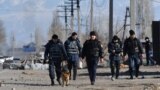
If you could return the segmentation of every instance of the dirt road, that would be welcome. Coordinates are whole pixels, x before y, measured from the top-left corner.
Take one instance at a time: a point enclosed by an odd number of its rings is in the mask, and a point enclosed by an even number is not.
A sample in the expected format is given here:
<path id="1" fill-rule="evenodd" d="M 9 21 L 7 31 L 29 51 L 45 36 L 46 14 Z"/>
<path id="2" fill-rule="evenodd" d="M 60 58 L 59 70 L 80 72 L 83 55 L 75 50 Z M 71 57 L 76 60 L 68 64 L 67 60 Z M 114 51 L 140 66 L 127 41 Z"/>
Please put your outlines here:
<path id="1" fill-rule="evenodd" d="M 90 85 L 87 69 L 79 69 L 78 72 L 78 76 L 76 81 L 70 81 L 70 85 L 67 87 L 63 87 L 59 86 L 57 82 L 55 86 L 50 86 L 50 81 L 47 70 L 42 71 L 42 70 L 35 71 L 31 70 L 4 70 L 0 71 L 0 80 L 2 84 L 1 85 L 0 90 L 160 90 L 160 66 L 146 67 L 142 66 L 140 72 L 141 70 L 141 74 L 138 79 L 130 80 L 127 72 L 128 69 L 121 69 L 121 75 L 118 80 L 112 81 L 111 82 L 110 75 L 110 69 L 108 68 L 98 68 L 97 72 L 97 76 L 96 83 L 94 86 Z"/>

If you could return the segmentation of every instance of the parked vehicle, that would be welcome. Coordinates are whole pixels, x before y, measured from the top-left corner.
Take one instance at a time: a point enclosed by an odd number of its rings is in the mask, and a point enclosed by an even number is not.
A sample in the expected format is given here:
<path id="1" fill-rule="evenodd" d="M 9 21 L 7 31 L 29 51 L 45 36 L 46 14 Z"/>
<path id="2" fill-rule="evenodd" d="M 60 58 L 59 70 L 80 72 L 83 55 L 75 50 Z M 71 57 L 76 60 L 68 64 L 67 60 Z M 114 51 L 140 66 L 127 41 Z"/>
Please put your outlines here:
<path id="1" fill-rule="evenodd" d="M 0 62 L 2 65 L 5 61 L 9 60 L 13 60 L 15 58 L 12 56 L 0 56 Z"/>

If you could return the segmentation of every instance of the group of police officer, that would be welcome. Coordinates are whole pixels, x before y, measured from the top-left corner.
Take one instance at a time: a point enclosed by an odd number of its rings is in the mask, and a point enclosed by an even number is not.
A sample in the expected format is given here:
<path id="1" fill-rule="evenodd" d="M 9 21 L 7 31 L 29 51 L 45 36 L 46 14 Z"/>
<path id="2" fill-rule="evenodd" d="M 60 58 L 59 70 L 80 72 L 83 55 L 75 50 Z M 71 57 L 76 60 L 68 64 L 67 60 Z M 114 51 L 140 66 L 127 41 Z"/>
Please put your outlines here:
<path id="1" fill-rule="evenodd" d="M 53 72 L 56 72 L 57 78 L 58 83 L 61 85 L 61 79 L 60 81 L 61 75 L 61 63 L 63 60 L 67 61 L 70 74 L 71 75 L 72 71 L 72 67 L 73 69 L 73 80 L 76 80 L 77 73 L 77 69 L 78 63 L 81 57 L 82 61 L 84 58 L 86 61 L 88 71 L 91 84 L 92 85 L 96 84 L 95 83 L 96 75 L 96 69 L 99 61 L 102 62 L 103 62 L 104 54 L 101 42 L 98 40 L 97 36 L 98 36 L 96 32 L 95 31 L 91 31 L 90 34 L 90 38 L 84 42 L 83 47 L 84 48 L 81 47 L 80 42 L 80 41 L 77 36 L 78 36 L 76 32 L 73 32 L 71 36 L 66 40 L 64 44 L 63 44 L 61 40 L 59 40 L 57 35 L 55 34 L 53 35 L 51 40 L 46 44 L 44 64 L 47 63 L 47 58 L 49 61 L 49 74 L 51 81 L 51 85 L 55 85 L 54 78 L 55 80 L 55 73 Z M 118 36 L 114 36 L 111 42 L 109 42 L 108 47 L 108 51 L 110 54 L 109 58 L 110 60 L 110 65 L 112 77 L 111 79 L 114 80 L 114 79 L 118 79 L 120 67 L 120 65 L 121 55 L 123 58 L 123 60 L 127 60 L 125 58 L 126 54 L 128 54 L 129 70 L 130 74 L 130 79 L 133 79 L 133 74 L 135 70 L 135 74 L 136 78 L 137 78 L 139 74 L 139 70 L 140 62 L 143 53 L 142 46 L 139 40 L 135 37 L 135 33 L 132 29 L 128 32 L 130 33 L 130 37 L 125 40 L 123 48 L 122 47 L 122 43 Z M 151 60 L 151 64 L 152 62 L 152 61 L 149 55 L 148 58 L 148 65 Z M 147 51 L 150 53 L 150 50 Z M 71 80 L 71 76 L 70 76 L 70 80 Z M 116 73 L 115 71 L 116 68 Z M 123 55 L 122 53 L 123 51 Z"/>
<path id="2" fill-rule="evenodd" d="M 123 57 L 124 62 L 126 60 L 125 57 L 127 53 L 128 55 L 128 63 L 129 67 L 130 79 L 133 79 L 133 75 L 135 70 L 135 77 L 138 78 L 139 72 L 139 68 L 143 52 L 142 44 L 141 43 L 135 36 L 135 32 L 132 30 L 129 31 L 130 37 L 126 39 L 124 43 L 123 49 L 122 51 L 122 44 L 120 40 L 117 36 L 114 36 L 112 42 L 110 42 L 108 46 L 109 50 L 111 63 L 110 62 L 112 76 L 112 80 L 117 79 L 118 79 L 120 66 L 121 54 L 123 50 Z M 114 66 L 116 67 L 116 75 L 115 73 Z"/>

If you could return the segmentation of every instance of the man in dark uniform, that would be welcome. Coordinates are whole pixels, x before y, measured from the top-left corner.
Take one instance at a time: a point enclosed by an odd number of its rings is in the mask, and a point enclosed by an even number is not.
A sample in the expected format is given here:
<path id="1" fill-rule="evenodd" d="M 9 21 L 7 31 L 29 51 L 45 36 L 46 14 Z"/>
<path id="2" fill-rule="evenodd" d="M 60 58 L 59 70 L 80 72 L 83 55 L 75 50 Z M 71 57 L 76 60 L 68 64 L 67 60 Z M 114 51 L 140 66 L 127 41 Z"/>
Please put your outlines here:
<path id="1" fill-rule="evenodd" d="M 154 65 L 155 64 L 153 59 L 152 56 L 153 56 L 152 45 L 149 39 L 149 37 L 146 37 L 145 40 L 145 45 L 146 57 L 146 61 L 147 61 L 146 65 Z"/>
<path id="2" fill-rule="evenodd" d="M 95 31 L 91 31 L 90 34 L 90 39 L 85 41 L 85 42 L 83 46 L 82 53 L 82 58 L 83 60 L 86 56 L 86 61 L 88 70 L 91 83 L 91 85 L 94 85 L 95 84 L 96 74 L 96 70 L 99 59 L 100 59 L 102 63 L 103 59 L 103 50 L 100 42 L 97 38 L 97 35 Z"/>
<path id="3" fill-rule="evenodd" d="M 57 80 L 60 86 L 61 84 L 61 80 L 60 82 L 61 74 L 61 66 L 62 58 L 66 59 L 67 61 L 67 55 L 64 47 L 62 42 L 59 40 L 57 35 L 55 33 L 52 37 L 52 40 L 51 40 L 47 43 L 45 47 L 46 47 L 44 57 L 45 57 L 44 62 L 45 65 L 47 59 L 49 59 L 49 75 L 51 80 L 51 84 L 52 86 L 55 85 L 54 78 L 55 80 L 55 74 L 54 72 L 56 71 Z"/>
<path id="4" fill-rule="evenodd" d="M 140 58 L 142 58 L 143 51 L 141 42 L 135 37 L 135 32 L 132 30 L 130 30 L 129 33 L 130 33 L 130 37 L 129 38 L 125 40 L 123 50 L 123 55 L 124 57 L 123 57 L 125 61 L 125 58 L 126 54 L 128 54 L 129 65 L 130 79 L 133 79 L 133 74 L 135 70 L 135 77 L 138 78 L 139 72 L 140 61 L 141 63 L 140 59 L 141 60 Z"/>
<path id="5" fill-rule="evenodd" d="M 73 80 L 76 80 L 77 73 L 77 69 L 79 60 L 79 56 L 81 55 L 81 48 L 82 50 L 79 39 L 77 38 L 77 34 L 78 33 L 74 32 L 72 34 L 68 39 L 68 41 L 67 39 L 64 45 L 65 45 L 65 48 L 67 52 L 69 58 L 68 62 L 68 66 L 70 73 L 70 78 L 71 80 L 71 76 L 72 66 L 73 68 Z"/>
<path id="6" fill-rule="evenodd" d="M 114 80 L 115 78 L 118 79 L 120 66 L 120 62 L 121 56 L 120 57 L 122 50 L 122 44 L 119 38 L 117 37 L 119 36 L 114 36 L 112 40 L 108 45 L 108 51 L 110 54 L 109 58 L 110 60 L 110 65 L 112 77 L 111 79 Z M 115 73 L 115 67 L 116 69 L 116 76 Z"/>

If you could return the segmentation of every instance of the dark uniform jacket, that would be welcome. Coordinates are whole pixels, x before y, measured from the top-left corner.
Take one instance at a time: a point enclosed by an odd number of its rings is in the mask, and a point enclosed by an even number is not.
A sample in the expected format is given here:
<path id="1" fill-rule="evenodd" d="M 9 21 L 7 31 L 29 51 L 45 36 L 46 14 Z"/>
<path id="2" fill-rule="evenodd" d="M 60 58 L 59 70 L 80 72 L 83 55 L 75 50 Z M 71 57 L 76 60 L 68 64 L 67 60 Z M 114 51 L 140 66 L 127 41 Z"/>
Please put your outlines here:
<path id="1" fill-rule="evenodd" d="M 109 43 L 108 46 L 108 52 L 110 53 L 110 57 L 119 56 L 120 58 L 120 54 L 122 51 L 122 45 L 121 41 L 115 42 L 114 43 L 113 41 Z M 113 54 L 113 50 L 115 50 L 115 52 Z"/>
<path id="2" fill-rule="evenodd" d="M 56 60 L 60 59 L 65 58 L 65 60 L 68 58 L 64 47 L 62 42 L 59 40 L 57 42 L 53 42 L 51 39 L 45 46 L 46 47 L 45 54 L 44 53 L 45 60 L 48 59 L 53 61 Z"/>
<path id="3" fill-rule="evenodd" d="M 86 40 L 83 46 L 82 53 L 82 58 L 87 57 L 85 58 L 95 57 L 99 57 L 103 58 L 103 52 L 104 54 L 103 49 L 101 45 L 100 40 L 99 42 L 96 38 L 96 40 Z"/>
<path id="4" fill-rule="evenodd" d="M 146 52 L 152 51 L 152 45 L 150 41 L 147 41 L 145 44 L 145 48 Z"/>
<path id="5" fill-rule="evenodd" d="M 142 43 L 141 45 L 140 41 L 136 38 L 133 39 L 129 38 L 127 39 L 126 39 L 124 43 L 123 51 L 124 57 L 126 54 L 131 55 L 138 54 L 142 54 L 143 52 Z"/>

